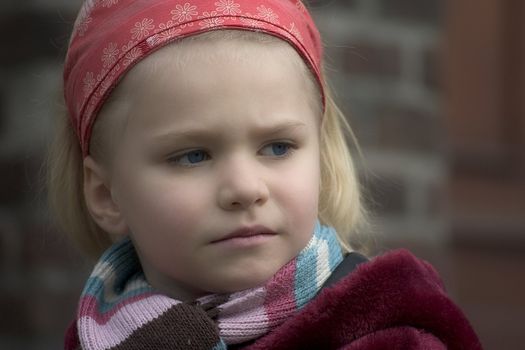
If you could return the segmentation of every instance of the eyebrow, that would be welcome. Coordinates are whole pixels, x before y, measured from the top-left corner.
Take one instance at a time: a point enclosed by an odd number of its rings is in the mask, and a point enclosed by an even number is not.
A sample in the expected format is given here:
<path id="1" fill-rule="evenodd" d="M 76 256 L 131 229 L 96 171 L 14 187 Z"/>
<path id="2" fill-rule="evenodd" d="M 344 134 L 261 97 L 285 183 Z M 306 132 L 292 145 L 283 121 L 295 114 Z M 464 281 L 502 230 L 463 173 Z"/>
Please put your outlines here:
<path id="1" fill-rule="evenodd" d="M 161 143 L 167 143 L 176 140 L 190 140 L 217 139 L 221 137 L 217 132 L 212 129 L 211 130 L 206 128 L 197 127 L 195 128 L 189 128 L 186 130 L 179 130 L 163 132 L 155 135 L 151 138 L 156 142 Z M 286 122 L 281 122 L 273 125 L 257 127 L 252 131 L 250 136 L 255 138 L 272 137 L 278 136 L 287 133 L 294 132 L 298 129 L 306 127 L 305 122 L 295 121 L 288 121 Z"/>

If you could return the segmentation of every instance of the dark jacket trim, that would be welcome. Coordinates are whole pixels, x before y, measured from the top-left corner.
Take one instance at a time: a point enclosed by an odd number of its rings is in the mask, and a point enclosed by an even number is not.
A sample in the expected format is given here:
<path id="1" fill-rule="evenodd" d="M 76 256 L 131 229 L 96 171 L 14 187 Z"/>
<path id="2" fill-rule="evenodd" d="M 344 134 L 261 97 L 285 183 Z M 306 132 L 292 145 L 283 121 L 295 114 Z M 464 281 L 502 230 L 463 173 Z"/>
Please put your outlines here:
<path id="1" fill-rule="evenodd" d="M 366 257 L 358 253 L 354 252 L 350 252 L 338 266 L 330 276 L 325 282 L 322 287 L 321 290 L 325 288 L 329 287 L 336 283 L 340 280 L 354 271 L 359 264 L 364 263 L 370 261 Z"/>

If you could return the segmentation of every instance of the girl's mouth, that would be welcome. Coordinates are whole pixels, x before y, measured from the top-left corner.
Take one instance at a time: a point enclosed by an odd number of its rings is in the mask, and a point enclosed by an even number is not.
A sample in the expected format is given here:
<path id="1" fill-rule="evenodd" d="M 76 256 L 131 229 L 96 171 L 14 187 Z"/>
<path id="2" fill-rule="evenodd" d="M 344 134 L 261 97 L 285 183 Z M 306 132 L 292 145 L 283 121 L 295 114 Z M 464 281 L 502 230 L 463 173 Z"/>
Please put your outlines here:
<path id="1" fill-rule="evenodd" d="M 274 236 L 278 234 L 277 233 L 261 225 L 255 225 L 257 226 L 243 227 L 235 230 L 211 242 L 213 244 L 224 244 L 238 246 L 247 246 L 262 243 Z"/>

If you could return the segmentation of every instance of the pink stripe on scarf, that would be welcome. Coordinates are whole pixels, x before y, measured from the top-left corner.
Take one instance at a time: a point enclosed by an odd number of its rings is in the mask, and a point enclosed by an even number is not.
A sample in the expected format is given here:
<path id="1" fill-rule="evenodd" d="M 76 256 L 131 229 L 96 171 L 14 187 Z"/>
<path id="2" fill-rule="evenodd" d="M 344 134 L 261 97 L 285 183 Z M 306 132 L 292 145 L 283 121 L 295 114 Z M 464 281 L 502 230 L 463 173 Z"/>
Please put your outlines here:
<path id="1" fill-rule="evenodd" d="M 219 326 L 221 338 L 228 344 L 236 344 L 244 342 L 254 338 L 254 334 L 265 334 L 268 330 L 268 319 L 265 306 L 264 306 L 266 295 L 266 289 L 262 287 L 254 290 L 244 291 L 232 294 L 229 301 L 220 306 L 221 310 L 218 326 Z"/>
<path id="2" fill-rule="evenodd" d="M 128 298 L 123 301 L 117 305 L 113 307 L 108 311 L 104 313 L 99 312 L 98 307 L 98 301 L 95 297 L 91 295 L 85 296 L 80 299 L 80 304 L 79 317 L 87 316 L 94 319 L 97 323 L 101 324 L 105 324 L 111 317 L 121 309 L 127 305 L 132 304 L 155 295 L 157 295 L 153 293 L 147 293 L 136 296 Z"/>
<path id="3" fill-rule="evenodd" d="M 82 342 L 82 349 L 87 350 L 101 350 L 108 349 L 120 343 L 128 337 L 137 329 L 163 314 L 173 306 L 181 302 L 160 295 L 154 295 L 135 302 L 130 302 L 120 307 L 111 317 L 107 317 L 103 325 L 95 318 L 85 314 L 78 319 L 77 324 L 79 332 L 79 337 Z M 106 315 L 97 314 L 105 318 Z"/>
<path id="4" fill-rule="evenodd" d="M 295 280 L 296 264 L 297 258 L 295 258 L 287 264 L 270 280 L 266 286 L 267 290 L 267 295 L 265 303 L 266 312 L 268 316 L 268 324 L 270 328 L 280 324 L 291 314 L 296 311 L 295 289 Z"/>

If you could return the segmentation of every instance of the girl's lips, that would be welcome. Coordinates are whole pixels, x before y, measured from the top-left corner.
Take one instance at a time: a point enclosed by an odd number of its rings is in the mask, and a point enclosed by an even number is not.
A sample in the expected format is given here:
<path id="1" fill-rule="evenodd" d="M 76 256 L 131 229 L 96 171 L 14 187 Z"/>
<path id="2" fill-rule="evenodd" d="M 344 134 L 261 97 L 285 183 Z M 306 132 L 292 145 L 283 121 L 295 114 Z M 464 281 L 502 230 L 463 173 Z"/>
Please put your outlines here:
<path id="1" fill-rule="evenodd" d="M 266 238 L 266 236 L 272 236 L 277 234 L 273 231 L 261 225 L 256 225 L 258 226 L 244 227 L 240 228 L 233 231 L 218 239 L 212 241 L 211 244 L 224 242 L 229 241 L 253 241 L 257 240 L 261 238 Z"/>

